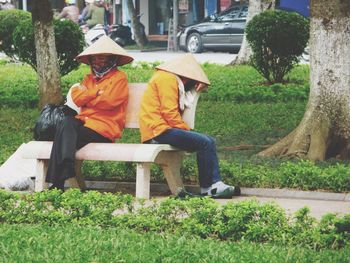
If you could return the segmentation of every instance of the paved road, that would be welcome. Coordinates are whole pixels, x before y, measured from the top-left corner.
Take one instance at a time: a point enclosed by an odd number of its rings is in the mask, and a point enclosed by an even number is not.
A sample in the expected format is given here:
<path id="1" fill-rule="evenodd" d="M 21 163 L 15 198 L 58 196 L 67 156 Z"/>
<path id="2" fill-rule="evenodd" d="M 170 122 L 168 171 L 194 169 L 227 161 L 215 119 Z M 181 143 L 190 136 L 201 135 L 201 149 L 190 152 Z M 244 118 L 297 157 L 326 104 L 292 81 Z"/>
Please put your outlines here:
<path id="1" fill-rule="evenodd" d="M 167 52 L 166 50 L 156 51 L 152 51 L 142 52 L 138 50 L 127 50 L 129 54 L 133 57 L 136 62 L 157 62 L 155 61 L 163 62 L 168 61 L 178 56 L 186 53 L 182 51 L 176 52 Z M 205 63 L 206 62 L 219 64 L 226 65 L 233 61 L 238 54 L 225 53 L 221 52 L 204 52 L 199 54 L 194 54 L 195 58 L 201 63 Z M 5 59 L 6 55 L 0 52 L 0 59 Z M 306 64 L 309 62 L 302 61 L 301 64 Z"/>
<path id="2" fill-rule="evenodd" d="M 172 59 L 181 54 L 186 54 L 182 51 L 176 52 L 167 52 L 166 50 L 158 51 L 152 51 L 142 52 L 138 50 L 128 50 L 129 54 L 134 57 L 135 61 L 139 62 L 140 61 L 150 62 L 161 61 L 167 61 Z M 233 61 L 238 54 L 225 53 L 221 52 L 211 52 L 207 51 L 209 52 L 205 52 L 198 54 L 193 54 L 197 60 L 201 63 L 205 63 L 206 62 L 226 65 Z M 302 64 L 307 64 L 310 62 L 301 59 L 299 63 Z"/>
<path id="3" fill-rule="evenodd" d="M 242 196 L 236 197 L 232 199 L 218 199 L 217 201 L 222 204 L 225 204 L 229 202 L 238 202 L 250 199 L 255 199 L 261 203 L 273 202 L 284 208 L 289 215 L 293 215 L 298 210 L 306 206 L 310 208 L 310 214 L 317 219 L 321 219 L 326 213 L 336 213 L 340 215 L 350 214 L 350 193 L 335 193 L 311 191 L 303 191 L 287 189 L 275 189 L 253 188 L 241 188 L 242 192 Z M 90 181 L 86 181 L 88 188 L 95 189 L 114 191 L 132 194 L 132 196 L 135 192 L 135 183 L 131 182 L 110 182 Z M 170 191 L 166 183 L 151 183 L 151 196 L 156 200 L 161 200 L 170 195 Z M 200 188 L 196 185 L 187 185 L 186 187 L 189 192 L 198 192 Z M 149 201 L 150 205 L 153 201 Z"/>
<path id="4" fill-rule="evenodd" d="M 164 62 L 170 60 L 176 57 L 181 54 L 186 54 L 182 51 L 176 52 L 167 52 L 166 50 L 156 51 L 152 51 L 142 52 L 138 50 L 127 50 L 129 54 L 133 57 L 136 62 L 157 62 L 155 61 Z M 224 65 L 228 64 L 235 58 L 237 54 L 224 53 L 220 52 L 205 52 L 200 54 L 194 54 L 195 58 L 201 63 L 209 62 L 210 63 L 224 64 Z M 0 59 L 3 59 L 7 58 L 4 53 L 0 52 Z"/>
<path id="5" fill-rule="evenodd" d="M 176 52 L 159 51 L 143 52 L 136 50 L 128 50 L 129 54 L 134 57 L 135 61 L 139 62 L 140 61 L 152 62 L 159 61 L 167 61 L 176 57 L 181 54 L 185 54 L 186 53 L 182 51 Z M 235 58 L 237 54 L 224 53 L 218 52 L 206 52 L 198 54 L 194 54 L 195 58 L 201 63 L 209 62 L 211 63 L 224 64 L 228 64 Z"/>

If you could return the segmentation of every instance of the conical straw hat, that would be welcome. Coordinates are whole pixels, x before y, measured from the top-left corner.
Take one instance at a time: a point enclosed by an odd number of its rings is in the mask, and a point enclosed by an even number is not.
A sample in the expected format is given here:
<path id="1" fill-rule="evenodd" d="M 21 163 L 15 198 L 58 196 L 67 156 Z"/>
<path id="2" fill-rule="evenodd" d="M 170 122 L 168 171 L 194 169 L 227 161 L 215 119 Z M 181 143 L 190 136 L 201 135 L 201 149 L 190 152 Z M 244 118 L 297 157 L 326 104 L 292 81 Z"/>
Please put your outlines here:
<path id="1" fill-rule="evenodd" d="M 162 64 L 156 67 L 158 69 L 170 72 L 180 76 L 184 77 L 210 85 L 210 80 L 209 82 L 208 78 L 199 64 L 191 53 L 187 53 L 187 54 L 181 56 L 168 62 Z"/>
<path id="2" fill-rule="evenodd" d="M 110 38 L 108 36 L 104 35 L 99 39 L 87 48 L 81 53 L 76 57 L 76 60 L 82 63 L 89 64 L 89 57 L 93 55 L 114 55 L 118 56 L 118 58 L 117 65 L 120 66 L 129 63 L 133 61 L 133 58 L 121 47 Z"/>

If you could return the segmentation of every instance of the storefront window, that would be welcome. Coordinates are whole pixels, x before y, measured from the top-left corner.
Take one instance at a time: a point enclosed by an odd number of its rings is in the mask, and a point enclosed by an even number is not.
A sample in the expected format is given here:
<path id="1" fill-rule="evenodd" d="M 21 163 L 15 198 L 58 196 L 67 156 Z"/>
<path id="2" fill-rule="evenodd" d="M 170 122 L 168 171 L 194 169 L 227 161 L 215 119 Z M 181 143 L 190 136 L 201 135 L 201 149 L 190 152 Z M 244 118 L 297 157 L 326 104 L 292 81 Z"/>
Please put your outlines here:
<path id="1" fill-rule="evenodd" d="M 152 34 L 160 35 L 167 34 L 168 32 L 169 20 L 172 16 L 173 2 L 172 0 L 165 0 L 161 1 L 153 0 L 149 0 L 149 15 L 150 19 L 149 24 L 149 33 Z"/>
<path id="2" fill-rule="evenodd" d="M 204 0 L 185 0 L 183 1 L 179 0 L 179 25 L 188 25 L 201 21 L 204 17 Z"/>
<path id="3" fill-rule="evenodd" d="M 212 14 L 225 10 L 232 5 L 239 4 L 241 0 L 178 0 L 179 10 L 178 24 L 183 26 L 187 26 L 201 21 L 206 17 Z M 149 0 L 149 34 L 154 35 L 166 35 L 168 32 L 169 23 L 169 19 L 173 17 L 173 0 Z"/>
<path id="4" fill-rule="evenodd" d="M 149 0 L 149 34 L 160 35 L 168 34 L 169 24 L 169 18 L 173 17 L 173 0 L 165 0 L 161 1 L 153 0 Z M 189 25 L 199 21 L 204 18 L 204 0 L 178 0 L 179 8 L 179 25 Z"/>
<path id="5" fill-rule="evenodd" d="M 230 7 L 231 3 L 231 0 L 220 0 L 220 11 L 224 11 L 225 10 L 229 7 Z"/>

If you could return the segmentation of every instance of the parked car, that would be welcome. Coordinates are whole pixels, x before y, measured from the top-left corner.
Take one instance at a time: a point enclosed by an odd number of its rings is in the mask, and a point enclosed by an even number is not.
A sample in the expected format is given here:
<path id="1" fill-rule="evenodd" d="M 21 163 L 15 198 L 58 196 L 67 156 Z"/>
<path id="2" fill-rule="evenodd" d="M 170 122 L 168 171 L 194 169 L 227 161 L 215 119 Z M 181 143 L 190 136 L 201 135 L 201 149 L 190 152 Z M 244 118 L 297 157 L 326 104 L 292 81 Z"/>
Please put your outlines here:
<path id="1" fill-rule="evenodd" d="M 204 50 L 230 51 L 231 52 L 239 50 L 243 39 L 248 9 L 248 5 L 240 5 L 238 6 L 233 6 L 220 13 L 213 14 L 205 18 L 199 23 L 182 28 L 178 34 L 179 44 L 180 49 L 193 53 L 200 53 Z"/>

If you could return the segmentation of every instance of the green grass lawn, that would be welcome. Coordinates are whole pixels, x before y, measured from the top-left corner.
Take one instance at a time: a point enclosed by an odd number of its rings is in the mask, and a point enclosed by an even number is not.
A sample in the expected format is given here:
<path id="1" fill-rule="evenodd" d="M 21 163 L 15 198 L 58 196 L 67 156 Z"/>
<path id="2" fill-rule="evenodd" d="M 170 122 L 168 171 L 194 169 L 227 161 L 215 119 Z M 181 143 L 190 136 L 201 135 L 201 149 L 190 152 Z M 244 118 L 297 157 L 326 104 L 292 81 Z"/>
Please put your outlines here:
<path id="1" fill-rule="evenodd" d="M 210 135 L 216 138 L 220 155 L 225 159 L 231 159 L 243 153 L 248 157 L 260 150 L 259 145 L 267 145 L 275 142 L 293 129 L 298 123 L 303 115 L 305 104 L 304 102 L 294 103 L 275 103 L 271 104 L 265 103 L 241 103 L 225 102 L 219 101 L 214 103 L 204 100 L 200 100 L 196 115 L 196 130 Z M 19 107 L 20 108 L 2 108 L 0 112 L 0 122 L 5 124 L 1 130 L 1 135 L 0 146 L 2 150 L 0 154 L 0 163 L 4 162 L 9 156 L 19 145 L 32 139 L 33 129 L 35 121 L 39 114 L 39 110 Z M 121 141 L 126 142 L 139 142 L 139 133 L 134 130 L 127 129 L 124 133 L 123 137 Z M 258 146 L 248 151 L 233 151 L 229 149 L 238 145 L 256 145 Z M 288 116 L 282 112 L 290 112 Z"/>
<path id="2" fill-rule="evenodd" d="M 196 130 L 216 137 L 223 178 L 229 183 L 239 183 L 243 186 L 258 187 L 289 187 L 303 189 L 323 189 L 337 191 L 348 191 L 350 184 L 350 171 L 347 165 L 334 160 L 316 164 L 307 162 L 295 163 L 275 158 L 269 159 L 260 159 L 254 155 L 266 146 L 274 143 L 287 134 L 298 125 L 304 113 L 309 86 L 308 77 L 309 70 L 307 66 L 298 67 L 289 74 L 287 83 L 268 86 L 252 67 L 244 66 L 230 68 L 217 65 L 205 64 L 204 68 L 213 84 L 207 93 L 201 95 L 196 116 Z M 0 221 L 0 262 L 270 262 L 350 262 L 350 250 L 349 246 L 338 250 L 313 250 L 298 244 L 283 246 L 262 243 L 232 242 L 209 238 L 204 239 L 194 235 L 171 234 L 159 231 L 148 231 L 144 228 L 162 220 L 153 214 L 144 216 L 130 217 L 129 230 L 110 227 L 78 226 L 79 222 L 88 223 L 81 218 L 73 225 L 57 222 L 53 226 L 41 225 L 12 225 Z M 0 166 L 22 143 L 32 140 L 35 121 L 40 112 L 36 107 L 38 99 L 36 73 L 28 66 L 0 63 L 0 122 L 2 126 L 0 132 Z M 87 175 L 93 177 L 112 177 L 118 173 L 118 180 L 135 180 L 133 165 L 104 162 L 86 162 L 83 168 Z M 134 66 L 122 67 L 128 75 L 129 82 L 145 82 L 151 77 L 155 64 L 139 63 Z M 89 71 L 89 67 L 83 66 L 62 78 L 62 89 L 65 94 L 71 85 L 81 80 L 82 76 Z M 193 155 L 185 159 L 182 173 L 188 181 L 196 181 L 195 159 Z M 139 142 L 138 130 L 126 130 L 120 142 Z M 0 217 L 17 209 L 4 210 L 9 201 L 5 198 L 0 206 Z M 153 180 L 163 180 L 161 173 L 155 167 L 152 171 Z M 81 201 L 73 196 L 64 201 L 73 206 Z M 266 231 L 264 222 L 260 220 L 261 225 L 256 225 L 255 231 Z M 211 211 L 206 209 L 195 214 L 211 219 L 207 214 Z M 197 227 L 198 232 L 206 228 L 200 224 L 189 225 L 189 228 Z M 28 219 L 30 215 L 22 213 L 14 219 Z M 247 150 L 236 150 L 236 146 L 246 146 Z M 227 218 L 232 222 L 240 216 L 231 216 Z M 39 211 L 31 211 L 31 216 L 38 215 Z M 86 206 L 85 199 L 81 203 L 82 208 Z M 53 218 L 61 213 L 52 213 Z M 32 207 L 24 206 L 23 211 Z M 32 222 L 23 220 L 14 222 Z M 324 228 L 325 233 L 331 229 Z M 41 202 L 33 202 L 39 206 Z M 87 193 L 93 195 L 93 190 Z M 343 230 L 345 236 L 349 233 Z M 139 232 L 133 231 L 138 228 Z"/>
<path id="3" fill-rule="evenodd" d="M 248 103 L 237 103 L 225 101 L 211 101 L 203 99 L 199 101 L 196 117 L 196 130 L 211 135 L 216 138 L 221 174 L 227 183 L 236 184 L 247 187 L 291 188 L 303 190 L 314 190 L 319 189 L 338 192 L 347 192 L 350 188 L 350 170 L 347 163 L 336 160 L 332 160 L 314 164 L 306 162 L 287 163 L 284 159 L 274 158 L 258 158 L 255 154 L 262 150 L 264 146 L 272 144 L 290 132 L 302 118 L 306 102 Z M 0 112 L 0 122 L 4 124 L 1 130 L 0 149 L 0 164 L 4 162 L 21 144 L 33 140 L 33 127 L 40 110 L 28 108 L 16 107 L 18 108 L 2 108 Z M 86 177 L 93 180 L 105 179 L 123 181 L 135 181 L 135 164 L 129 163 L 104 162 L 86 161 L 83 165 L 83 171 Z M 183 165 L 182 176 L 186 183 L 197 183 L 197 170 L 195 162 L 196 154 L 186 155 Z M 120 142 L 138 143 L 140 138 L 137 130 L 131 129 L 126 129 Z M 152 181 L 164 182 L 164 178 L 160 169 L 154 164 L 152 171 Z M 249 146 L 243 150 L 236 150 L 236 146 Z"/>
<path id="4" fill-rule="evenodd" d="M 205 63 L 203 67 L 212 83 L 207 93 L 201 95 L 197 109 L 195 130 L 213 136 L 216 140 L 221 169 L 224 180 L 231 183 L 252 187 L 289 187 L 306 190 L 321 189 L 342 192 L 350 189 L 347 166 L 339 166 L 335 165 L 333 170 L 327 170 L 304 163 L 300 166 L 291 164 L 278 167 L 285 161 L 277 158 L 264 159 L 257 158 L 256 153 L 273 144 L 286 135 L 297 126 L 304 114 L 309 88 L 308 76 L 309 72 L 308 66 L 297 66 L 287 77 L 288 82 L 281 84 L 267 85 L 263 78 L 251 67 L 247 66 L 229 67 Z M 23 143 L 32 140 L 35 121 L 39 114 L 39 110 L 35 108 L 38 102 L 36 73 L 29 67 L 21 64 L 1 63 L 0 68 L 0 122 L 4 124 L 0 132 L 0 165 Z M 112 177 L 117 180 L 128 181 L 135 181 L 135 168 L 133 164 L 102 162 L 84 162 L 83 171 L 88 178 L 107 177 Z M 129 82 L 147 82 L 153 73 L 154 68 L 159 62 L 151 63 L 140 62 L 122 67 L 128 76 Z M 82 66 L 61 78 L 62 91 L 64 95 L 72 84 L 80 81 L 89 70 L 88 66 Z M 195 155 L 186 156 L 182 173 L 184 179 L 189 182 L 197 182 L 197 173 L 195 161 Z M 137 143 L 141 140 L 138 131 L 126 129 L 120 141 L 124 142 Z M 153 165 L 152 174 L 152 181 L 165 181 L 159 168 Z M 321 167 L 333 165 L 338 162 L 333 160 L 320 163 Z M 295 177 L 295 172 L 300 178 Z M 237 147 L 243 148 L 238 151 Z"/>
<path id="5" fill-rule="evenodd" d="M 111 228 L 63 226 L 52 227 L 43 225 L 16 225 L 0 224 L 0 262 L 7 262 L 137 262 L 222 262 L 264 262 L 268 263 L 281 262 L 285 263 L 290 262 L 350 262 L 350 251 L 349 247 L 339 250 L 325 250 L 317 251 L 300 247 L 284 247 L 261 244 L 225 242 L 221 242 L 214 240 L 180 236 L 149 233 L 139 234 L 135 232 Z"/>

